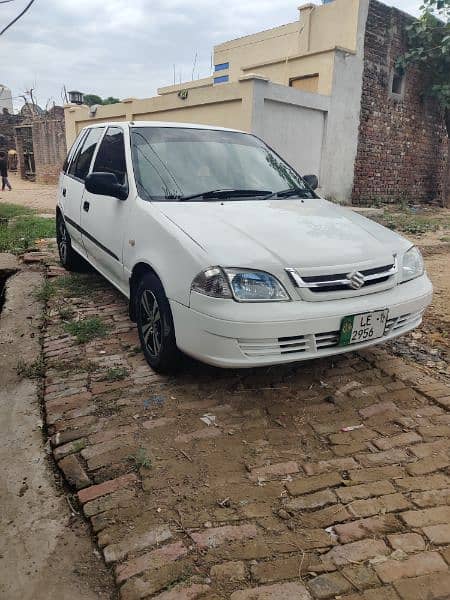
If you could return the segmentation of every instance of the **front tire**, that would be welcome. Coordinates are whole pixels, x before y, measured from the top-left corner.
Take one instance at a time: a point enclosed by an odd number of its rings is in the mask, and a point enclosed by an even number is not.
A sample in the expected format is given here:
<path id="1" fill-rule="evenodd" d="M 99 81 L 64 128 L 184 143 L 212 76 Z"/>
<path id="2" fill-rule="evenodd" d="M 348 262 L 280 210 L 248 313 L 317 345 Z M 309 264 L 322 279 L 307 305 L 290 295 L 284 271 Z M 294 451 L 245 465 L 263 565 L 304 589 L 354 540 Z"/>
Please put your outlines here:
<path id="1" fill-rule="evenodd" d="M 145 273 L 140 281 L 136 291 L 135 300 L 135 310 L 137 326 L 142 349 L 148 363 L 153 370 L 163 373 L 170 373 L 176 371 L 180 366 L 181 354 L 176 345 L 175 333 L 172 314 L 169 303 L 160 280 L 152 273 Z"/>
<path id="2" fill-rule="evenodd" d="M 56 219 L 56 237 L 60 262 L 65 269 L 71 271 L 76 271 L 81 269 L 83 265 L 83 258 L 72 248 L 71 239 L 66 227 L 62 214 L 58 213 Z"/>

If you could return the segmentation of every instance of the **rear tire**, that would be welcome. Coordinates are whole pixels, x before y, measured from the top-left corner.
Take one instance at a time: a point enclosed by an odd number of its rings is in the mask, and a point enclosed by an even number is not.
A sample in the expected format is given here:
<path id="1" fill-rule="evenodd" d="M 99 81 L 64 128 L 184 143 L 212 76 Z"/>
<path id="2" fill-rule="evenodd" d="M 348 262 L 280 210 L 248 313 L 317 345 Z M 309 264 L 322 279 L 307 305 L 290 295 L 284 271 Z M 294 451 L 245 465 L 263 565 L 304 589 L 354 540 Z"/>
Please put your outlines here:
<path id="1" fill-rule="evenodd" d="M 56 237 L 60 262 L 65 269 L 71 271 L 76 271 L 81 270 L 84 265 L 83 258 L 72 248 L 71 239 L 65 224 L 64 219 L 60 213 L 58 213 L 56 219 Z"/>
<path id="2" fill-rule="evenodd" d="M 181 360 L 181 353 L 176 345 L 175 330 L 170 305 L 160 280 L 152 273 L 148 272 L 142 276 L 137 287 L 135 298 L 135 312 L 138 331 L 143 353 L 148 363 L 153 370 L 163 373 L 173 373 L 179 369 Z"/>

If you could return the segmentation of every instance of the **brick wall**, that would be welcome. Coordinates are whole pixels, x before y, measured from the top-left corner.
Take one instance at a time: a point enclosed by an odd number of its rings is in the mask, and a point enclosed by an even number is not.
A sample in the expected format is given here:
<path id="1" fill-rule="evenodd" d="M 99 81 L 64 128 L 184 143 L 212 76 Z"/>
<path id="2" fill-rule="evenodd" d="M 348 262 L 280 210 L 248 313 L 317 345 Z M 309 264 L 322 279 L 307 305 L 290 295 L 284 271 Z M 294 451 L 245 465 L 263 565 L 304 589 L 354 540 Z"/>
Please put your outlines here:
<path id="1" fill-rule="evenodd" d="M 0 149 L 5 150 L 16 149 L 16 146 L 14 134 L 14 128 L 21 122 L 22 118 L 20 115 L 15 115 L 5 111 L 0 113 Z"/>
<path id="2" fill-rule="evenodd" d="M 356 157 L 352 198 L 354 203 L 367 203 L 375 200 L 394 201 L 429 202 L 442 199 L 447 151 L 447 141 L 442 111 L 434 101 L 422 97 L 426 84 L 426 74 L 416 68 L 409 69 L 405 77 L 402 98 L 394 97 L 390 92 L 390 79 L 396 60 L 406 49 L 405 25 L 413 18 L 398 10 L 374 0 L 370 0 L 364 43 L 364 65 L 358 149 Z"/>
<path id="3" fill-rule="evenodd" d="M 65 129 L 64 120 L 60 118 L 55 119 L 47 118 L 32 121 L 32 132 L 36 179 L 40 183 L 57 183 L 60 171 L 66 155 Z"/>

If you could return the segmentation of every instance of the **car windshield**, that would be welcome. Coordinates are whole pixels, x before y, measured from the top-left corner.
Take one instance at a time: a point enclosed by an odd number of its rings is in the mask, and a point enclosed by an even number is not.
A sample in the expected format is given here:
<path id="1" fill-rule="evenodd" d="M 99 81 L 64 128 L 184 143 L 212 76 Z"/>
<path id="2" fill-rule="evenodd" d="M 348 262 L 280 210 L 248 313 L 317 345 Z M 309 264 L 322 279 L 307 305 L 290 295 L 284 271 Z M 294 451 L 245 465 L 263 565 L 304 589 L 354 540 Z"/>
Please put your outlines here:
<path id="1" fill-rule="evenodd" d="M 316 198 L 315 194 L 297 173 L 275 153 L 256 137 L 244 133 L 204 129 L 169 127 L 132 127 L 131 132 L 132 160 L 139 194 L 144 199 L 159 201 L 206 201 L 210 200 L 233 201 L 248 198 L 262 200 L 269 196 L 276 197 L 276 192 L 283 192 L 280 197 Z"/>

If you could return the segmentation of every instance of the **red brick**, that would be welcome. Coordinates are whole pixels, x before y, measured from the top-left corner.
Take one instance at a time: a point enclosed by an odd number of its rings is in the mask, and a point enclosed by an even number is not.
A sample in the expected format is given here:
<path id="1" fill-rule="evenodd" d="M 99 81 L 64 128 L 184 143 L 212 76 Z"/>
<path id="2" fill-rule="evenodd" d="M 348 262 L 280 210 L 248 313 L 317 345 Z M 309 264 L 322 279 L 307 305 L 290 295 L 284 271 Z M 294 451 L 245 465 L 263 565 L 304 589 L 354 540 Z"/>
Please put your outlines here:
<path id="1" fill-rule="evenodd" d="M 337 458 L 335 459 L 325 460 L 314 463 L 307 463 L 302 465 L 304 470 L 307 475 L 316 475 L 330 471 L 337 471 L 348 470 L 353 469 L 358 467 L 358 465 L 353 458 Z"/>
<path id="2" fill-rule="evenodd" d="M 408 553 L 425 550 L 425 543 L 423 539 L 419 534 L 415 533 L 404 533 L 402 534 L 392 534 L 387 536 L 390 544 L 394 550 L 398 549 Z"/>
<path id="3" fill-rule="evenodd" d="M 167 525 L 159 525 L 140 533 L 134 533 L 124 538 L 120 542 L 107 546 L 103 551 L 106 563 L 115 562 L 124 558 L 128 553 L 142 550 L 149 547 L 154 546 L 171 538 L 172 534 Z"/>
<path id="4" fill-rule="evenodd" d="M 406 491 L 425 491 L 433 489 L 440 489 L 450 487 L 450 480 L 445 474 L 436 474 L 436 475 L 412 477 L 407 477 L 395 480 L 396 485 Z"/>
<path id="5" fill-rule="evenodd" d="M 342 502 L 348 502 L 359 499 L 365 499 L 371 497 L 394 493 L 395 489 L 393 485 L 385 480 L 383 481 L 378 481 L 365 484 L 337 488 L 336 493 Z"/>
<path id="6" fill-rule="evenodd" d="M 82 457 L 87 461 L 95 457 L 97 457 L 103 454 L 119 448 L 123 446 L 132 446 L 136 444 L 135 439 L 133 435 L 123 436 L 120 435 L 115 438 L 104 442 L 93 445 L 90 445 L 83 449 L 81 453 Z"/>
<path id="7" fill-rule="evenodd" d="M 127 507 L 135 496 L 137 492 L 133 489 L 130 490 L 126 489 L 121 489 L 108 495 L 97 498 L 94 500 L 86 503 L 83 507 L 83 511 L 86 516 L 89 517 L 105 511 L 120 507 Z"/>
<path id="8" fill-rule="evenodd" d="M 405 462 L 409 462 L 411 459 L 405 450 L 401 449 L 390 449 L 392 450 L 381 451 L 376 453 L 364 454 L 359 454 L 355 457 L 363 466 L 368 467 L 380 465 L 385 465 Z"/>
<path id="9" fill-rule="evenodd" d="M 253 469 L 249 474 L 249 479 L 253 481 L 264 480 L 270 479 L 274 477 L 278 477 L 290 474 L 297 473 L 299 469 L 297 462 L 293 461 L 289 461 L 289 462 L 273 464 Z"/>
<path id="10" fill-rule="evenodd" d="M 438 552 L 424 552 L 413 555 L 406 559 L 401 561 L 397 560 L 388 560 L 379 564 L 374 565 L 377 574 L 384 583 L 391 583 L 405 578 L 426 575 L 431 573 L 444 572 L 448 570 L 448 566 Z"/>
<path id="11" fill-rule="evenodd" d="M 329 473 L 320 475 L 300 478 L 286 484 L 287 491 L 293 496 L 297 496 L 338 485 L 343 482 L 341 476 L 337 473 Z"/>
<path id="12" fill-rule="evenodd" d="M 441 425 L 439 426 L 418 427 L 418 431 L 425 439 L 430 438 L 439 437 L 443 437 L 450 438 L 450 426 Z"/>
<path id="13" fill-rule="evenodd" d="M 194 584 L 190 585 L 180 584 L 175 586 L 170 590 L 161 593 L 154 597 L 154 600 L 195 600 L 204 596 L 209 592 L 210 588 L 207 584 Z"/>
<path id="14" fill-rule="evenodd" d="M 349 472 L 350 481 L 357 483 L 364 483 L 386 479 L 395 479 L 405 477 L 405 471 L 403 467 L 395 466 L 383 466 L 366 469 L 353 470 Z"/>
<path id="15" fill-rule="evenodd" d="M 380 403 L 374 404 L 358 411 L 363 418 L 368 418 L 379 415 L 384 414 L 388 412 L 398 412 L 397 406 L 391 401 L 385 401 Z"/>
<path id="16" fill-rule="evenodd" d="M 246 575 L 245 568 L 245 564 L 241 561 L 231 561 L 215 565 L 211 568 L 210 575 L 213 579 L 225 582 L 231 581 L 232 582 L 241 581 L 245 579 Z"/>
<path id="17" fill-rule="evenodd" d="M 450 582 L 450 573 L 436 573 L 432 575 L 426 575 L 398 581 L 394 583 L 395 588 L 402 600 L 445 600 L 449 598 Z"/>
<path id="18" fill-rule="evenodd" d="M 413 476 L 418 475 L 425 475 L 446 468 L 450 463 L 448 458 L 438 456 L 440 457 L 435 457 L 425 458 L 414 463 L 410 465 L 408 465 L 407 470 L 409 474 Z"/>
<path id="19" fill-rule="evenodd" d="M 116 428 L 103 430 L 89 436 L 89 443 L 92 445 L 98 444 L 109 441 L 121 436 L 133 433 L 138 430 L 138 425 L 126 425 Z"/>
<path id="20" fill-rule="evenodd" d="M 58 462 L 58 467 L 64 472 L 64 476 L 68 483 L 77 489 L 81 489 L 91 485 L 92 482 L 84 470 L 80 462 L 74 454 L 67 456 Z"/>
<path id="21" fill-rule="evenodd" d="M 160 417 L 162 418 L 148 420 L 143 422 L 142 424 L 143 428 L 149 430 L 173 424 L 176 420 L 175 418 L 165 417 Z"/>
<path id="22" fill-rule="evenodd" d="M 284 583 L 269 585 L 237 591 L 231 594 L 230 600 L 311 600 L 311 596 L 303 584 L 294 582 L 287 583 Z"/>
<path id="23" fill-rule="evenodd" d="M 424 508 L 443 505 L 450 505 L 450 487 L 446 489 L 436 490 L 431 490 L 427 492 L 420 492 L 411 494 L 410 499 L 420 508 Z"/>
<path id="24" fill-rule="evenodd" d="M 78 452 L 84 448 L 87 442 L 88 441 L 84 438 L 80 439 L 76 439 L 66 444 L 61 445 L 53 449 L 53 455 L 56 461 L 58 461 L 68 455 L 73 454 Z"/>
<path id="25" fill-rule="evenodd" d="M 406 524 L 411 527 L 423 527 L 431 525 L 446 523 L 450 522 L 450 506 L 440 506 L 442 507 L 437 507 L 401 513 L 401 517 Z"/>
<path id="26" fill-rule="evenodd" d="M 340 573 L 326 573 L 312 579 L 308 582 L 308 586 L 314 597 L 320 599 L 325 599 L 334 598 L 338 595 L 341 595 L 352 590 L 352 586 L 347 579 L 343 577 Z"/>
<path id="27" fill-rule="evenodd" d="M 404 433 L 390 437 L 385 437 L 376 439 L 372 442 L 375 446 L 381 450 L 388 450 L 397 447 L 405 446 L 417 443 L 422 441 L 422 438 L 414 432 L 408 432 Z"/>
<path id="28" fill-rule="evenodd" d="M 148 569 L 152 568 L 156 569 L 163 565 L 174 561 L 187 554 L 187 549 L 182 542 L 176 542 L 164 546 L 123 563 L 116 566 L 116 580 L 119 584 L 133 576 L 139 574 Z"/>
<path id="29" fill-rule="evenodd" d="M 400 493 L 397 493 L 379 497 L 363 500 L 357 500 L 347 505 L 349 512 L 356 517 L 367 517 L 378 514 L 383 514 L 396 511 L 405 510 L 412 506 L 410 502 Z"/>
<path id="30" fill-rule="evenodd" d="M 106 481 L 103 483 L 95 485 L 83 490 L 78 493 L 78 498 L 83 504 L 104 495 L 109 494 L 122 488 L 135 484 L 138 480 L 137 476 L 133 473 L 129 473 L 120 477 Z"/>
<path id="31" fill-rule="evenodd" d="M 294 511 L 307 509 L 320 508 L 325 506 L 328 504 L 333 504 L 338 500 L 332 490 L 326 489 L 314 493 L 297 497 L 286 502 L 284 506 L 290 511 Z"/>
<path id="32" fill-rule="evenodd" d="M 362 539 L 372 535 L 378 535 L 382 536 L 390 532 L 401 530 L 401 525 L 397 518 L 393 515 L 384 516 L 372 517 L 355 521 L 349 523 L 336 525 L 334 528 L 336 533 L 339 537 L 339 541 L 344 544 L 350 542 Z"/>
<path id="33" fill-rule="evenodd" d="M 231 542 L 237 540 L 244 540 L 249 538 L 253 538 L 257 536 L 257 530 L 254 524 L 245 524 L 241 525 L 231 525 L 209 529 L 202 532 L 194 532 L 190 534 L 195 543 L 201 548 L 213 548 L 226 542 Z"/>
<path id="34" fill-rule="evenodd" d="M 351 515 L 347 510 L 345 506 L 340 504 L 336 504 L 317 511 L 303 513 L 301 517 L 302 526 L 309 527 L 325 528 L 336 523 L 341 523 L 350 519 Z"/>
<path id="35" fill-rule="evenodd" d="M 410 448 L 411 452 L 418 458 L 425 458 L 435 456 L 443 453 L 445 454 L 450 444 L 449 440 L 441 438 L 438 438 L 436 441 L 423 443 L 414 445 Z"/>
<path id="36" fill-rule="evenodd" d="M 339 546 L 334 547 L 322 557 L 326 560 L 331 560 L 336 566 L 340 566 L 357 562 L 360 563 L 377 556 L 389 554 L 389 550 L 385 543 L 381 540 L 367 539 L 362 540 Z"/>
<path id="37" fill-rule="evenodd" d="M 442 523 L 442 524 L 423 527 L 423 532 L 430 542 L 436 545 L 450 544 L 450 523 Z"/>

